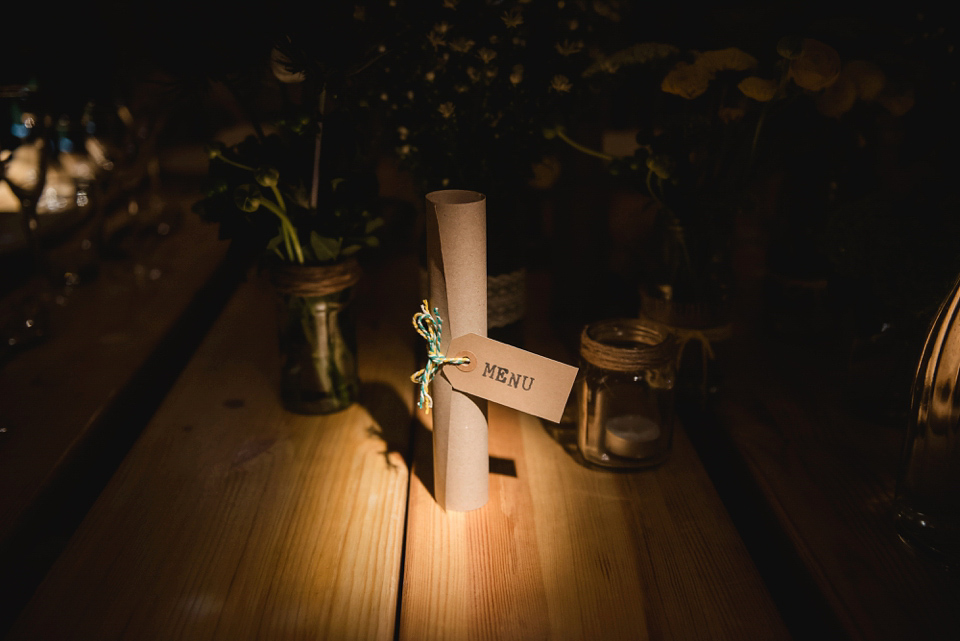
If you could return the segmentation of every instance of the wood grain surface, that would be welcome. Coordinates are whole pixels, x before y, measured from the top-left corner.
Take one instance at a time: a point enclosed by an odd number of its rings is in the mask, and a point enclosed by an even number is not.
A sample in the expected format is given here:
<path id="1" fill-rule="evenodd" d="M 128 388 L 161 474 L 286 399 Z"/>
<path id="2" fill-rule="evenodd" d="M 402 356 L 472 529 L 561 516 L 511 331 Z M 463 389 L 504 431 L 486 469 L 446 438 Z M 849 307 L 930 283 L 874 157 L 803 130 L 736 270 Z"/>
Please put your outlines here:
<path id="1" fill-rule="evenodd" d="M 896 476 L 906 425 L 898 426 L 877 420 L 851 402 L 847 362 L 804 348 L 754 338 L 740 341 L 725 364 L 725 388 L 718 410 L 719 424 L 730 436 L 784 532 L 850 638 L 866 640 L 955 639 L 960 635 L 960 574 L 904 544 L 895 532 L 892 505 Z M 885 400 L 874 395 L 873 402 L 881 405 Z"/>
<path id="2" fill-rule="evenodd" d="M 182 218 L 182 227 L 143 254 L 120 261 L 103 261 L 98 279 L 81 285 L 66 297 L 64 306 L 53 308 L 51 335 L 46 341 L 14 357 L 0 369 L 0 467 L 0 542 L 5 540 L 43 490 L 161 342 L 223 260 L 227 245 L 217 241 L 217 229 L 188 213 Z"/>
<path id="3" fill-rule="evenodd" d="M 478 511 L 444 514 L 430 495 L 430 432 L 424 427 L 417 435 L 417 452 L 411 489 L 399 638 L 419 641 L 431 639 L 785 639 L 788 635 L 749 557 L 684 434 L 679 431 L 671 457 L 657 470 L 622 474 L 585 468 L 534 418 L 491 403 L 489 420 L 492 475 L 489 503 Z"/>
<path id="4" fill-rule="evenodd" d="M 406 328 L 408 324 L 379 310 L 374 297 L 357 301 L 364 316 L 360 358 L 365 400 L 338 414 L 320 417 L 293 415 L 282 410 L 278 399 L 279 369 L 272 291 L 257 279 L 241 288 L 13 628 L 11 639 L 392 639 L 394 631 L 408 476 L 401 451 L 410 424 L 412 349 L 382 327 Z"/>

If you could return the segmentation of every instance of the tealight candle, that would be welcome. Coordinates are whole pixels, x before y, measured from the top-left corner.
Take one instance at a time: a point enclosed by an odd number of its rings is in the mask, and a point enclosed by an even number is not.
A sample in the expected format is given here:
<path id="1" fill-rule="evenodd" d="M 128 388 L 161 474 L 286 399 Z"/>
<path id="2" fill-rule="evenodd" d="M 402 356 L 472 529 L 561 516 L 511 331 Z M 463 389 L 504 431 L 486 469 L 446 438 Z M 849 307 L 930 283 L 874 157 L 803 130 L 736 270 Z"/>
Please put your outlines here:
<path id="1" fill-rule="evenodd" d="M 605 448 L 612 454 L 629 458 L 643 458 L 656 455 L 659 437 L 661 433 L 660 426 L 650 418 L 640 415 L 633 414 L 611 417 L 605 422 Z"/>

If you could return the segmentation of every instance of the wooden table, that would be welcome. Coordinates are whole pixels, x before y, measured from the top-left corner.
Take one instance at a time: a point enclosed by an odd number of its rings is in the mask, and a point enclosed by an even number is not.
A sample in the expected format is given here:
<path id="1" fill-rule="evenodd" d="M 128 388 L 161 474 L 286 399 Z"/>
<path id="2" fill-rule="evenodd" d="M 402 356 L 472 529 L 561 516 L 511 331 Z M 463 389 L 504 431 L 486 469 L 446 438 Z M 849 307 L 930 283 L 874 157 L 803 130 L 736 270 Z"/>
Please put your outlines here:
<path id="1" fill-rule="evenodd" d="M 370 269 L 359 291 L 362 402 L 343 412 L 318 418 L 283 412 L 278 401 L 278 365 L 270 291 L 256 279 L 240 288 L 13 628 L 10 639 L 470 639 L 786 639 L 789 635 L 743 544 L 682 429 L 670 459 L 657 470 L 622 475 L 581 467 L 554 436 L 558 430 L 498 405 L 490 409 L 490 503 L 470 513 L 443 513 L 431 496 L 429 419 L 413 411 L 412 374 L 419 349 L 408 319 L 417 308 L 415 261 L 404 258 Z"/>
<path id="2" fill-rule="evenodd" d="M 851 375 L 858 375 L 842 357 L 751 332 L 738 337 L 726 349 L 724 388 L 716 408 L 716 428 L 723 431 L 729 438 L 751 481 L 807 574 L 849 639 L 896 641 L 907 639 L 960 639 L 960 573 L 905 545 L 895 532 L 892 506 L 906 424 L 883 421 L 851 403 Z M 875 362 L 882 376 L 896 375 L 881 361 Z M 874 393 L 872 403 L 882 405 L 885 399 Z M 910 380 L 903 379 L 905 404 Z"/>
<path id="3" fill-rule="evenodd" d="M 145 243 L 130 248 L 129 256 L 101 260 L 99 276 L 63 295 L 63 304 L 52 304 L 50 337 L 0 365 L 0 530 L 0 630 L 9 626 L 17 608 L 22 605 L 135 438 L 152 411 L 218 312 L 230 282 L 240 273 L 227 257 L 227 243 L 217 240 L 217 229 L 185 211 L 195 194 L 188 186 L 164 191 L 169 234 L 163 237 L 144 228 Z"/>

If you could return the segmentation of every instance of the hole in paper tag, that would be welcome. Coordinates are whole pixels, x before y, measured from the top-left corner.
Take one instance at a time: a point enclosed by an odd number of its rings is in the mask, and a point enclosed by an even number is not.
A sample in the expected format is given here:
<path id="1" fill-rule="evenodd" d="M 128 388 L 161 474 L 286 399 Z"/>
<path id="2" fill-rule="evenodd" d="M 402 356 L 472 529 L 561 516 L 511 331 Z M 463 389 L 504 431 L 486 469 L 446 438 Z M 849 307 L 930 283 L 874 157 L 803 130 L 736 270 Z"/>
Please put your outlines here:
<path id="1" fill-rule="evenodd" d="M 466 334 L 452 339 L 446 351 L 457 356 L 469 356 L 471 364 L 443 368 L 442 373 L 457 390 L 558 423 L 579 369 L 476 334 Z"/>
<path id="2" fill-rule="evenodd" d="M 464 372 L 471 372 L 476 368 L 477 360 L 476 355 L 469 351 L 463 350 L 454 355 L 454 358 L 465 358 L 470 359 L 468 363 L 456 365 L 458 369 Z"/>

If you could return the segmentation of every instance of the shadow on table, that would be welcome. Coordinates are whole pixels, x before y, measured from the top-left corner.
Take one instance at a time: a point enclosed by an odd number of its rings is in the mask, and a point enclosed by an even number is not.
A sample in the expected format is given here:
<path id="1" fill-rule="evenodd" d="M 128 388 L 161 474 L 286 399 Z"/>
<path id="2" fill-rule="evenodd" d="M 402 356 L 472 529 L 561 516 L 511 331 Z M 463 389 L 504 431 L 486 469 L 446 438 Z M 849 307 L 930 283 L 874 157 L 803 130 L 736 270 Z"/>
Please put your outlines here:
<path id="1" fill-rule="evenodd" d="M 361 382 L 360 393 L 360 404 L 367 410 L 374 422 L 368 431 L 385 442 L 386 448 L 383 454 L 389 465 L 389 454 L 399 453 L 409 468 L 412 458 L 412 432 L 418 422 L 411 418 L 408 404 L 392 385 L 381 381 Z"/>

